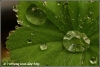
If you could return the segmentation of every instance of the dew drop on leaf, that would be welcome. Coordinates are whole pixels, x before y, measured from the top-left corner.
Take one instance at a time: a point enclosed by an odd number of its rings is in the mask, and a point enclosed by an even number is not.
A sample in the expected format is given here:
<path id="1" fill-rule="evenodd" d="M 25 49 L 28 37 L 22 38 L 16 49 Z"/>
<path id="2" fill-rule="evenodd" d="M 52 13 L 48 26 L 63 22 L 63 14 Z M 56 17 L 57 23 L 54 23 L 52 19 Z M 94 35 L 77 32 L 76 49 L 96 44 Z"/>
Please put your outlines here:
<path id="1" fill-rule="evenodd" d="M 45 44 L 41 44 L 40 47 L 41 50 L 46 50 L 47 49 L 47 45 Z"/>
<path id="2" fill-rule="evenodd" d="M 33 7 L 32 10 L 33 11 L 36 9 Z"/>
<path id="3" fill-rule="evenodd" d="M 47 6 L 47 1 L 44 1 L 43 4 L 43 6 Z"/>
<path id="4" fill-rule="evenodd" d="M 31 35 L 34 35 L 34 32 L 32 32 Z"/>
<path id="5" fill-rule="evenodd" d="M 18 27 L 16 24 L 15 29 L 19 29 L 19 25 Z"/>
<path id="6" fill-rule="evenodd" d="M 66 49 L 71 52 L 82 52 L 86 50 L 88 48 L 89 48 L 90 43 L 90 39 L 87 37 L 85 33 L 81 33 L 78 31 L 68 31 L 67 33 L 63 38 L 63 44 Z"/>
<path id="7" fill-rule="evenodd" d="M 81 59 L 81 65 L 85 64 L 84 63 L 84 59 Z"/>
<path id="8" fill-rule="evenodd" d="M 83 26 L 79 25 L 80 28 L 83 28 L 81 27 Z"/>
<path id="9" fill-rule="evenodd" d="M 89 58 L 91 59 L 89 60 L 91 64 L 97 64 L 97 57 L 94 56 Z"/>
<path id="10" fill-rule="evenodd" d="M 41 9 L 36 6 L 37 5 L 31 4 L 33 5 L 30 5 L 26 11 L 26 19 L 31 23 L 35 25 L 39 25 L 44 24 L 44 23 L 46 20 L 46 15 Z"/>
<path id="11" fill-rule="evenodd" d="M 19 19 L 17 19 L 17 23 L 21 25 L 23 24 L 23 21 Z"/>
<path id="12" fill-rule="evenodd" d="M 18 10 L 17 5 L 14 5 L 13 7 L 13 11 L 18 12 Z"/>
<path id="13" fill-rule="evenodd" d="M 32 43 L 32 41 L 30 37 L 27 41 L 28 44 Z"/>

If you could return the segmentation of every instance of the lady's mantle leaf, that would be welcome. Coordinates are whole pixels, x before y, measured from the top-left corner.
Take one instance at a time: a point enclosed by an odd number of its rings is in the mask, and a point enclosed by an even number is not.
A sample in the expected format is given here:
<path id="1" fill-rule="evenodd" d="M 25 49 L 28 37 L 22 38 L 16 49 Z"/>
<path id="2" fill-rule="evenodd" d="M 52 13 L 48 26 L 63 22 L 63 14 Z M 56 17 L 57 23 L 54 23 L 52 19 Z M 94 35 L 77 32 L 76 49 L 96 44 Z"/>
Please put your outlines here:
<path id="1" fill-rule="evenodd" d="M 7 48 L 10 50 L 11 60 L 13 60 L 18 63 L 28 63 L 28 62 L 32 63 L 37 66 L 39 65 L 42 66 L 82 66 L 80 65 L 87 66 L 95 65 L 97 66 L 99 64 L 98 59 L 99 58 L 98 55 L 99 50 L 98 45 L 99 47 L 99 43 L 98 38 L 99 40 L 98 33 L 99 26 L 98 23 L 98 6 L 99 6 L 97 1 L 95 2 L 86 1 L 66 2 L 65 1 L 59 2 L 55 1 L 51 2 L 43 1 L 44 2 L 34 1 L 26 2 L 20 1 L 18 7 L 17 5 L 18 10 L 17 15 L 18 13 L 18 19 L 21 21 L 23 21 L 22 25 L 23 26 L 18 28 L 11 36 L 10 34 L 9 40 L 5 43 L 7 44 Z M 74 53 L 67 50 L 63 45 L 63 38 L 66 33 L 71 30 L 73 30 L 78 31 L 82 33 L 85 33 L 90 40 L 90 47 L 86 50 L 83 52 L 74 52 Z"/>

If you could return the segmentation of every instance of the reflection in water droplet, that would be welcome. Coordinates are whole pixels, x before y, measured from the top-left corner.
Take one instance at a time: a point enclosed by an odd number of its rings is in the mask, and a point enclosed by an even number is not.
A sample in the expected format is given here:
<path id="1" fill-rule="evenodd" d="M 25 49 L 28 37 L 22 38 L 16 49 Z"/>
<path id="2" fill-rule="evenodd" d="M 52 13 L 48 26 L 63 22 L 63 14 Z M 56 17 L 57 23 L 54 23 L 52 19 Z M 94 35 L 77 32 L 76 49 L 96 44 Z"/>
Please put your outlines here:
<path id="1" fill-rule="evenodd" d="M 22 25 L 23 23 L 23 21 L 19 19 L 17 19 L 18 24 Z"/>
<path id="2" fill-rule="evenodd" d="M 47 49 L 47 45 L 45 44 L 41 44 L 40 47 L 41 50 L 46 50 Z"/>
<path id="3" fill-rule="evenodd" d="M 40 64 L 41 63 L 34 62 L 34 64 L 32 65 L 39 66 Z"/>
<path id="4" fill-rule="evenodd" d="M 66 35 L 64 36 L 63 40 L 63 44 L 66 49 L 71 52 L 82 52 L 86 50 L 88 47 L 89 49 L 90 39 L 83 33 L 78 32 L 80 31 L 68 31 Z"/>
<path id="5" fill-rule="evenodd" d="M 97 64 L 97 57 L 93 57 L 95 56 L 89 58 L 91 59 L 89 60 L 91 64 Z"/>
<path id="6" fill-rule="evenodd" d="M 32 41 L 30 37 L 27 41 L 28 44 L 32 43 Z"/>
<path id="7" fill-rule="evenodd" d="M 36 6 L 37 5 L 31 4 L 33 5 L 30 5 L 26 11 L 26 19 L 31 23 L 35 25 L 39 25 L 44 24 L 44 23 L 46 20 L 46 15 L 41 9 Z"/>
<path id="8" fill-rule="evenodd" d="M 13 7 L 13 11 L 18 12 L 18 10 L 17 5 L 14 5 Z"/>

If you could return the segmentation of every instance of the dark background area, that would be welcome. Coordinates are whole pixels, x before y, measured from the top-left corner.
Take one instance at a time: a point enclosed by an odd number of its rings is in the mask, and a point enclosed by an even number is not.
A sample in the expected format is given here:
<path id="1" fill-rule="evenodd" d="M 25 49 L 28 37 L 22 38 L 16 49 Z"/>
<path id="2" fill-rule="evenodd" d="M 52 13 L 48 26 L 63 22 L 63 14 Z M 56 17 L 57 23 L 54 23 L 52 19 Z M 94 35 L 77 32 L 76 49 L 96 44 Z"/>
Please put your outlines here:
<path id="1" fill-rule="evenodd" d="M 19 24 L 17 24 L 17 19 L 15 15 L 16 14 L 13 10 L 12 7 L 14 7 L 12 6 L 18 3 L 17 1 L 1 1 L 1 60 L 6 59 L 4 58 L 10 57 L 9 52 L 10 51 L 6 48 L 6 44 L 5 43 L 7 39 L 6 39 L 9 34 L 9 33 L 11 30 L 15 30 L 15 26 Z"/>

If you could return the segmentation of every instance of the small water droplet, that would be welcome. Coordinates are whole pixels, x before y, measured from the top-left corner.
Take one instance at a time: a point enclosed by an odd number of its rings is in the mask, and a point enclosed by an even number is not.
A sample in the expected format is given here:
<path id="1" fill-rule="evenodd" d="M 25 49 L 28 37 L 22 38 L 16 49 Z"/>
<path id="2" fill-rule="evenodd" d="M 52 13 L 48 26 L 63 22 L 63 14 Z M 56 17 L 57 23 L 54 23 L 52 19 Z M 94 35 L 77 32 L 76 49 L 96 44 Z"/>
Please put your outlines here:
<path id="1" fill-rule="evenodd" d="M 60 4 L 61 3 L 57 3 L 58 7 Z"/>
<path id="2" fill-rule="evenodd" d="M 85 51 L 87 48 L 89 48 L 90 40 L 86 35 L 83 36 L 84 33 L 81 33 L 79 31 L 68 31 L 64 37 L 63 39 L 63 44 L 66 49 L 71 52 L 82 52 Z M 86 38 L 85 37 L 86 37 Z M 83 39 L 82 39 L 83 38 Z M 87 38 L 87 39 L 86 38 Z"/>
<path id="3" fill-rule="evenodd" d="M 36 8 L 32 7 L 32 11 L 35 11 L 35 9 Z"/>
<path id="4" fill-rule="evenodd" d="M 97 64 L 97 57 L 94 56 L 89 58 L 91 59 L 89 60 L 91 64 Z"/>
<path id="5" fill-rule="evenodd" d="M 32 43 L 32 41 L 30 37 L 27 41 L 28 44 Z"/>
<path id="6" fill-rule="evenodd" d="M 22 25 L 23 23 L 23 21 L 19 19 L 17 19 L 18 24 Z"/>
<path id="7" fill-rule="evenodd" d="M 94 13 L 90 11 L 90 14 L 92 14 Z"/>
<path id="8" fill-rule="evenodd" d="M 18 15 L 16 14 L 17 19 L 18 17 Z"/>
<path id="9" fill-rule="evenodd" d="M 47 49 L 47 45 L 45 44 L 41 44 L 40 47 L 41 50 L 46 50 Z"/>
<path id="10" fill-rule="evenodd" d="M 74 19 L 70 19 L 73 20 L 74 22 Z"/>
<path id="11" fill-rule="evenodd" d="M 34 35 L 34 32 L 32 32 L 31 35 Z"/>
<path id="12" fill-rule="evenodd" d="M 19 29 L 19 25 L 18 27 L 16 24 L 15 29 Z"/>
<path id="13" fill-rule="evenodd" d="M 17 5 L 14 5 L 13 7 L 13 11 L 18 12 L 18 10 Z"/>
<path id="14" fill-rule="evenodd" d="M 47 1 L 44 1 L 43 6 L 47 6 Z"/>
<path id="15" fill-rule="evenodd" d="M 89 19 L 91 18 L 87 16 L 87 19 Z"/>
<path id="16" fill-rule="evenodd" d="M 32 65 L 39 66 L 40 64 L 41 63 L 34 62 L 34 64 Z"/>
<path id="17" fill-rule="evenodd" d="M 80 28 L 83 28 L 81 27 L 83 26 L 79 25 Z"/>
<path id="18" fill-rule="evenodd" d="M 85 64 L 84 63 L 84 59 L 81 59 L 81 65 Z"/>

